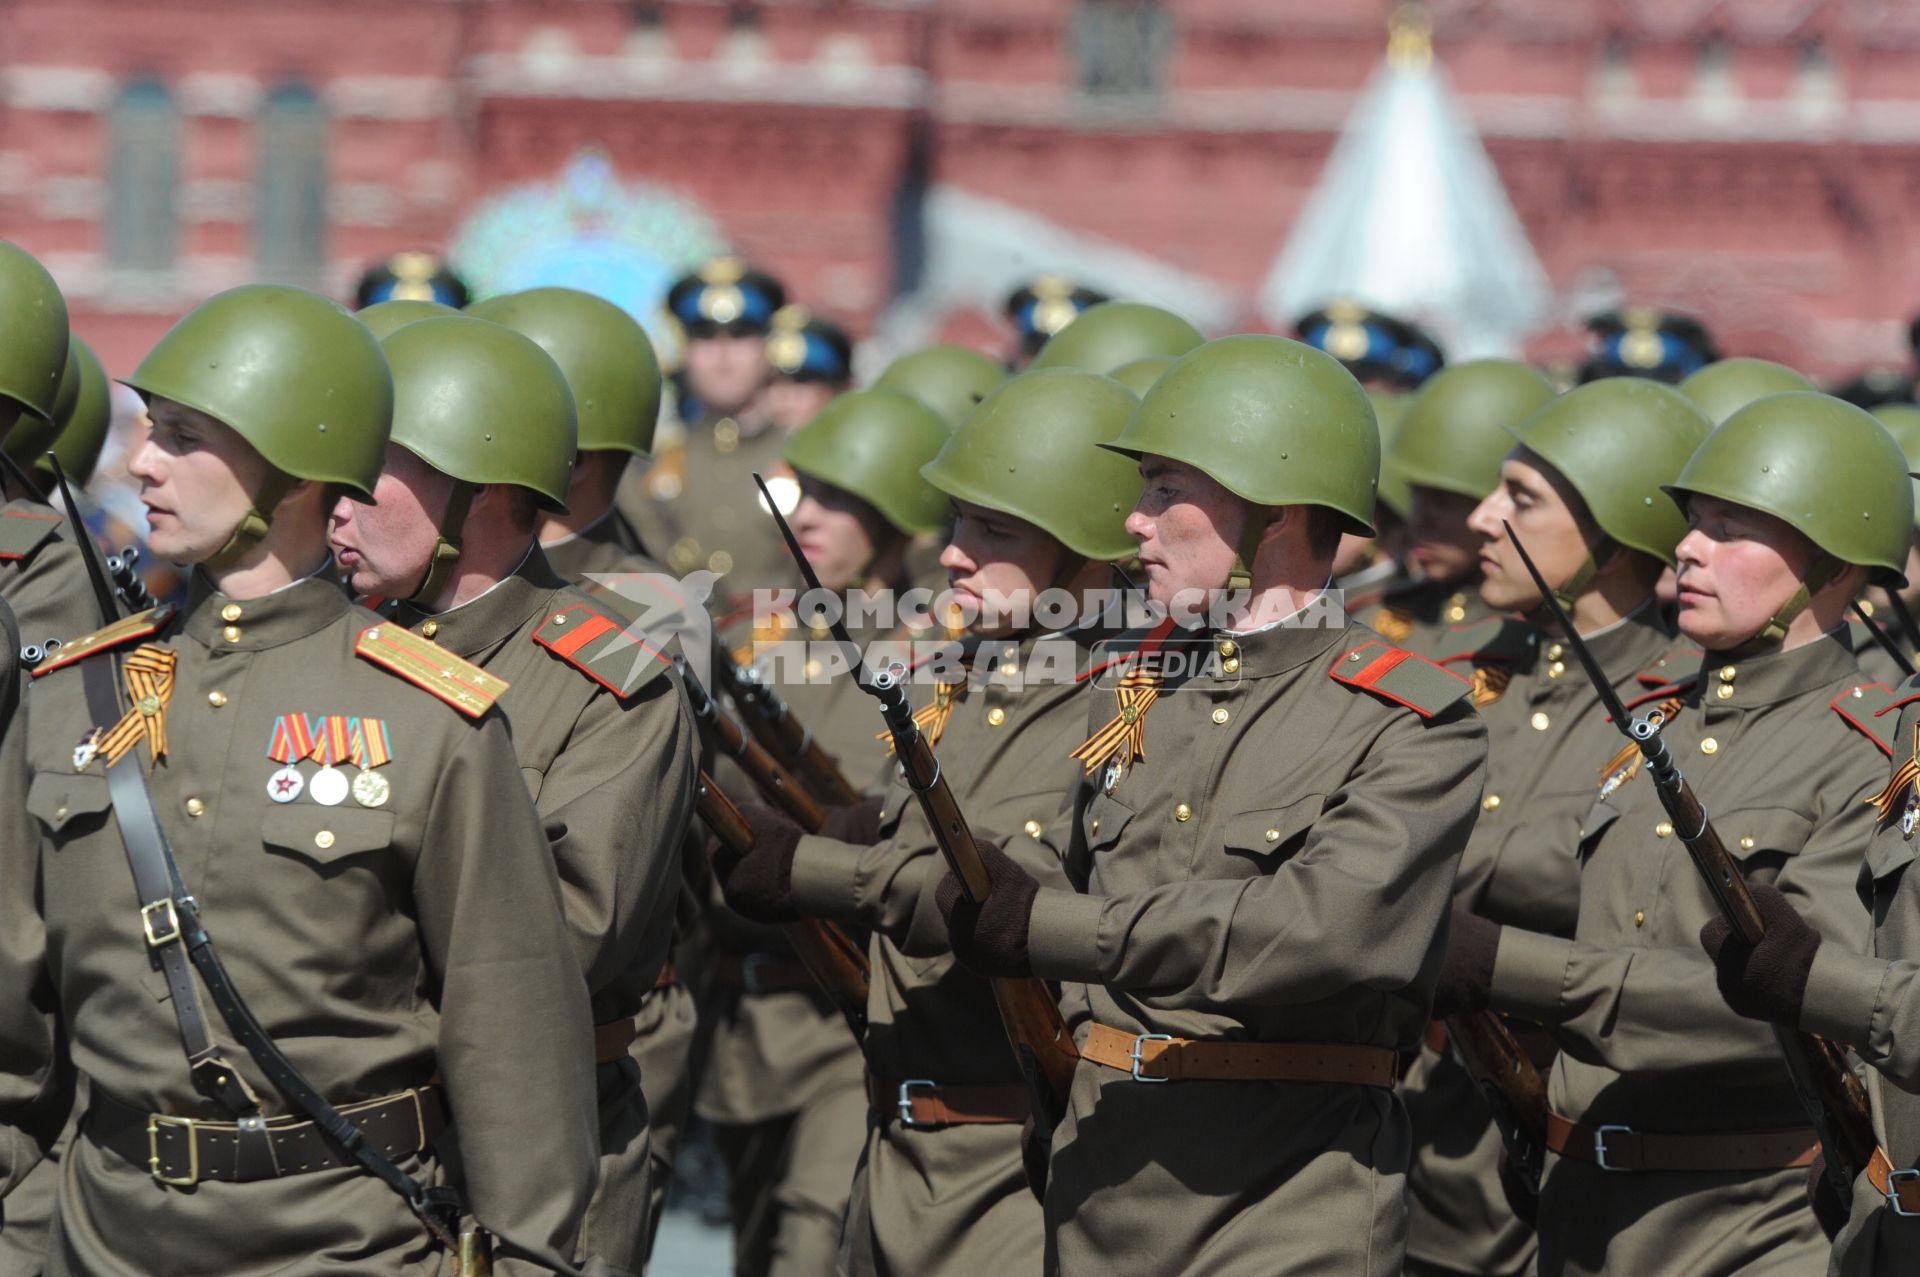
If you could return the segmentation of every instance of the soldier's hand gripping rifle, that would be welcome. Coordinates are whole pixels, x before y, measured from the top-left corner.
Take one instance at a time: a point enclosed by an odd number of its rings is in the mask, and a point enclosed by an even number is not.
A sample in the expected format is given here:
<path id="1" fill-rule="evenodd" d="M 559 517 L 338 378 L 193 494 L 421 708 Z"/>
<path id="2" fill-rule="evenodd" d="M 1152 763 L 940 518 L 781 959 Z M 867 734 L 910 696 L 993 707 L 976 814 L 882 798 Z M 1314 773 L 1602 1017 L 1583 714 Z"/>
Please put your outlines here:
<path id="1" fill-rule="evenodd" d="M 712 666 L 719 690 L 730 697 L 755 740 L 795 775 L 803 779 L 809 791 L 831 806 L 851 806 L 861 801 L 859 793 L 812 734 L 791 712 L 775 688 L 752 669 L 735 660 L 716 638 L 713 644 Z"/>
<path id="2" fill-rule="evenodd" d="M 806 919 L 781 925 L 796 955 L 837 1007 L 857 1037 L 864 1035 L 870 974 L 866 958 L 858 946 L 839 926 L 821 919 Z M 710 775 L 703 772 L 698 779 L 697 812 L 716 838 L 737 855 L 744 855 L 754 847 L 754 832 L 743 815 Z M 788 776 L 783 786 L 794 793 L 818 817 L 821 808 L 795 786 Z M 810 826 L 790 805 L 786 808 L 804 828 L 817 831 L 817 823 Z M 778 800 L 773 787 L 762 786 L 764 792 Z M 728 723 L 736 737 L 741 732 L 737 724 Z"/>
<path id="3" fill-rule="evenodd" d="M 1632 717 L 1513 530 L 1503 521 L 1506 533 L 1568 644 L 1572 648 L 1616 727 L 1637 745 L 1669 819 L 1736 936 L 1755 946 L 1765 937 L 1765 924 L 1748 886 L 1693 790 L 1679 770 L 1661 735 L 1662 719 L 1657 713 Z M 1853 1182 L 1877 1150 L 1867 1095 L 1837 1046 L 1817 1036 L 1774 1025 L 1785 1062 L 1825 1147 L 1827 1171 L 1842 1202 L 1851 1200 Z"/>
<path id="4" fill-rule="evenodd" d="M 905 670 L 898 666 L 871 673 L 841 619 L 834 620 L 832 634 L 846 654 L 860 689 L 878 700 L 903 775 L 919 803 L 942 854 L 970 900 L 981 903 L 991 891 L 992 882 L 969 827 L 929 745 L 918 729 L 905 689 Z M 991 979 L 997 1007 L 1035 1104 L 1035 1119 L 1049 1131 L 1063 1112 L 1078 1054 L 1052 992 L 1039 978 L 1029 977 Z M 760 474 L 754 478 L 795 562 L 811 590 L 823 589 Z"/>

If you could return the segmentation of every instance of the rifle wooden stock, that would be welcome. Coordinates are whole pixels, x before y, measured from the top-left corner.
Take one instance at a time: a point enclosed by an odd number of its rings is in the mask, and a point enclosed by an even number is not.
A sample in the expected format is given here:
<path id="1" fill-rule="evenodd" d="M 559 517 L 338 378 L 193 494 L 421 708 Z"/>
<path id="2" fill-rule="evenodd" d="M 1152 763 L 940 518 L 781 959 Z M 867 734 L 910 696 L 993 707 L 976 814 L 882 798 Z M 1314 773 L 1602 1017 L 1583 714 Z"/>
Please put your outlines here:
<path id="1" fill-rule="evenodd" d="M 788 769 L 805 780 L 808 789 L 829 806 L 849 806 L 860 802 L 860 795 L 827 752 L 795 716 L 773 688 L 748 671 L 716 642 L 712 662 L 717 680 L 734 703 L 754 739 Z"/>
<path id="2" fill-rule="evenodd" d="M 806 919 L 781 926 L 800 961 L 833 1001 L 857 1036 L 864 1035 L 870 974 L 865 956 L 844 931 L 828 921 Z M 715 836 L 736 853 L 744 855 L 755 845 L 752 829 L 735 805 L 708 774 L 699 775 L 697 812 Z"/>
<path id="3" fill-rule="evenodd" d="M 969 828 L 931 749 L 913 721 L 898 685 L 887 683 L 895 695 L 881 698 L 906 780 L 918 798 L 945 861 L 959 879 L 969 898 L 977 903 L 989 895 L 993 883 Z M 1045 1081 L 1057 1106 L 1063 1110 L 1079 1054 L 1052 992 L 1038 977 L 993 978 L 990 983 L 1010 1042 L 1025 1068 L 1027 1056 Z"/>
<path id="4" fill-rule="evenodd" d="M 1507 1146 L 1510 1162 L 1520 1163 L 1535 1179 L 1543 1168 L 1549 1106 L 1545 1081 L 1506 1025 L 1491 1011 L 1458 1014 L 1444 1020 L 1449 1036 L 1469 1071 L 1484 1088 L 1492 1092 L 1492 1107 Z"/>
<path id="5" fill-rule="evenodd" d="M 717 752 L 732 759 L 753 782 L 759 791 L 809 833 L 819 833 L 825 821 L 825 810 L 802 783 L 759 742 L 748 737 L 739 725 L 691 674 L 683 669 L 683 683 L 702 733 Z"/>

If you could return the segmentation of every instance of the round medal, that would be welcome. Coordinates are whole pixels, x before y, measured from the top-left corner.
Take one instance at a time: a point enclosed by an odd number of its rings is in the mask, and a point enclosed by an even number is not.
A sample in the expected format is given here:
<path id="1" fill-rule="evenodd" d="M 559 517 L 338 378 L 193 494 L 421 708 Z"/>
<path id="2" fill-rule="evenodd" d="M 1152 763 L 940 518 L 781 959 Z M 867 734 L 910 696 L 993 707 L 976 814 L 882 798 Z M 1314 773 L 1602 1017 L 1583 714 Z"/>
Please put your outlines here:
<path id="1" fill-rule="evenodd" d="M 351 786 L 353 796 L 360 805 L 371 808 L 377 808 L 386 803 L 390 795 L 390 784 L 384 776 L 373 770 L 362 770 L 355 778 Z"/>
<path id="2" fill-rule="evenodd" d="M 277 803 L 290 803 L 299 796 L 306 784 L 299 770 L 290 764 L 282 767 L 271 774 L 266 783 L 266 791 L 270 799 Z"/>
<path id="3" fill-rule="evenodd" d="M 348 796 L 349 783 L 342 772 L 331 766 L 325 766 L 315 773 L 308 782 L 311 796 L 316 803 L 329 806 L 338 805 Z"/>
<path id="4" fill-rule="evenodd" d="M 1117 786 L 1124 773 L 1124 767 L 1119 758 L 1115 757 L 1108 765 L 1103 776 L 1103 788 L 1106 793 L 1111 794 Z"/>

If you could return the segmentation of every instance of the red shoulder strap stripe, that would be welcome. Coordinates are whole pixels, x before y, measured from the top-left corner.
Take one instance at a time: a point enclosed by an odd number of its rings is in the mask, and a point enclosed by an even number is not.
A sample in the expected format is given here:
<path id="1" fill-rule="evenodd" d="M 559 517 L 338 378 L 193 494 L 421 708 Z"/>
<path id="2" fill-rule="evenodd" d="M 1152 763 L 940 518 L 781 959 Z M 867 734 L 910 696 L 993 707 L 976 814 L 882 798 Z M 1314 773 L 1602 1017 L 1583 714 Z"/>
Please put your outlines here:
<path id="1" fill-rule="evenodd" d="M 570 659 L 591 641 L 619 628 L 618 623 L 600 614 L 587 612 L 587 619 L 577 626 L 570 626 L 565 634 L 555 639 L 546 637 L 544 631 L 536 636 L 537 640 L 561 656 Z M 586 610 L 576 606 L 567 609 L 563 615 Z"/>

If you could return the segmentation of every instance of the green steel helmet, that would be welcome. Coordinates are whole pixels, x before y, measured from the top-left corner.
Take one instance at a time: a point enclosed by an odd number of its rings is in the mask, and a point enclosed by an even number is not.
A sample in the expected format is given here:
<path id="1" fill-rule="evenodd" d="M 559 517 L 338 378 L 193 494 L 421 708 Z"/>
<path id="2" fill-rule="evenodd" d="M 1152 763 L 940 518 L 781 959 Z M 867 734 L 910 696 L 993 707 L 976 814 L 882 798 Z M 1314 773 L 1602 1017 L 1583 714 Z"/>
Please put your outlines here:
<path id="1" fill-rule="evenodd" d="M 9 457 L 22 464 L 33 464 L 43 456 L 74 410 L 81 390 L 82 373 L 75 339 L 71 338 L 58 390 L 52 406 L 52 418 L 46 419 L 23 413 L 10 432 L 0 430 L 5 440 L 4 450 Z"/>
<path id="2" fill-rule="evenodd" d="M 1158 379 L 1117 439 L 1103 446 L 1129 456 L 1158 455 L 1193 466 L 1241 498 L 1259 506 L 1322 505 L 1344 514 L 1348 530 L 1369 536 L 1380 463 L 1380 438 L 1372 406 L 1358 382 L 1336 359 L 1304 343 L 1271 335 L 1235 335 L 1207 342 L 1181 358 Z"/>
<path id="3" fill-rule="evenodd" d="M 471 305 L 466 313 L 504 325 L 534 340 L 559 365 L 573 392 L 579 420 L 579 450 L 619 450 L 639 456 L 649 456 L 661 408 L 663 378 L 654 348 L 643 326 L 621 307 L 593 294 L 564 287 L 543 287 L 487 299 Z"/>
<path id="4" fill-rule="evenodd" d="M 873 388 L 893 390 L 910 396 L 938 414 L 951 430 L 957 428 L 981 401 L 1007 378 L 1005 368 L 972 349 L 954 345 L 936 345 L 910 352 L 894 360 L 873 383 Z"/>
<path id="5" fill-rule="evenodd" d="M 837 487 L 867 502 L 895 528 L 908 536 L 934 532 L 943 526 L 948 509 L 947 497 L 921 476 L 921 468 L 938 454 L 951 434 L 936 412 L 919 401 L 897 391 L 877 387 L 836 396 L 788 441 L 784 459 L 800 474 Z"/>
<path id="6" fill-rule="evenodd" d="M 1139 395 L 1144 395 L 1164 371 L 1176 362 L 1178 356 L 1166 355 L 1156 355 L 1134 360 L 1115 369 L 1108 375 Z"/>
<path id="7" fill-rule="evenodd" d="M 1578 492 L 1600 530 L 1613 541 L 1674 566 L 1676 546 L 1687 532 L 1686 515 L 1662 486 L 1673 482 L 1713 426 L 1687 398 L 1667 385 L 1645 378 L 1620 376 L 1590 382 L 1552 400 L 1513 429 L 1513 438 L 1556 470 Z"/>
<path id="8" fill-rule="evenodd" d="M 69 321 L 64 298 L 49 272 L 33 256 L 10 242 L 0 239 L 0 316 L 4 316 L 5 340 L 0 342 L 0 395 L 17 403 L 26 415 L 47 422 L 55 417 L 55 403 L 69 355 Z M 0 437 L 6 433 L 6 424 L 0 421 Z"/>
<path id="9" fill-rule="evenodd" d="M 1393 445 L 1396 468 L 1409 484 L 1434 488 L 1479 500 L 1493 492 L 1500 482 L 1500 466 L 1513 445 L 1510 430 L 1554 398 L 1554 386 L 1544 374 L 1521 362 L 1504 359 L 1482 359 L 1446 366 L 1425 382 L 1409 403 Z"/>
<path id="10" fill-rule="evenodd" d="M 71 410 L 61 421 L 58 433 L 50 448 L 74 484 L 84 487 L 90 480 L 107 437 L 112 417 L 110 382 L 99 358 L 86 342 L 75 335 L 71 343 L 78 365 L 78 389 Z"/>
<path id="11" fill-rule="evenodd" d="M 278 471 L 293 478 L 343 485 L 368 501 L 383 465 L 393 413 L 393 381 L 380 345 L 369 329 L 340 305 L 312 291 L 282 285 L 254 284 L 216 294 L 183 317 L 159 341 L 125 382 L 145 398 L 164 397 L 212 417 L 238 432 Z"/>
<path id="12" fill-rule="evenodd" d="M 1079 369 L 1027 370 L 990 395 L 919 473 L 949 496 L 1005 513 L 1037 526 L 1076 554 L 1088 559 L 1113 560 L 1130 556 L 1138 547 L 1123 525 L 1141 493 L 1142 481 L 1135 463 L 1098 447 L 1117 438 L 1139 404 L 1135 394 L 1112 378 Z"/>
<path id="13" fill-rule="evenodd" d="M 559 366 L 531 339 L 493 322 L 459 314 L 407 324 L 381 343 L 394 373 L 395 399 L 392 441 L 407 448 L 438 471 L 471 485 L 506 484 L 523 487 L 544 498 L 544 507 L 564 510 L 576 445 L 576 415 L 571 392 Z"/>
<path id="14" fill-rule="evenodd" d="M 1394 444 L 1406 414 L 1411 395 L 1405 392 L 1371 388 L 1367 393 L 1374 409 L 1381 439 L 1382 455 L 1377 504 L 1403 520 L 1407 518 L 1411 503 L 1410 486 L 1394 455 Z"/>
<path id="15" fill-rule="evenodd" d="M 1910 403 L 1888 403 L 1871 409 L 1872 414 L 1888 429 L 1907 457 L 1909 471 L 1920 471 L 1920 407 Z M 1915 481 L 1916 502 L 1920 503 L 1920 480 Z M 1916 526 L 1920 526 L 1920 504 L 1916 505 Z"/>
<path id="16" fill-rule="evenodd" d="M 438 302 L 421 299 L 401 298 L 374 303 L 356 312 L 356 316 L 372 331 L 377 339 L 383 340 L 404 325 L 423 319 L 460 314 L 456 309 Z"/>
<path id="17" fill-rule="evenodd" d="M 1128 363 L 1152 356 L 1182 356 L 1201 345 L 1206 339 L 1192 324 L 1169 310 L 1142 303 L 1109 300 L 1089 307 L 1046 341 L 1029 367 L 1074 367 L 1107 374 Z"/>
<path id="18" fill-rule="evenodd" d="M 1902 583 L 1914 518 L 1914 496 L 1905 455 L 1891 433 L 1867 411 L 1833 397 L 1813 392 L 1795 392 L 1762 398 L 1737 411 L 1708 436 L 1667 490 L 1680 500 L 1703 494 L 1765 512 L 1794 527 L 1834 560 L 1872 569 L 1875 580 Z"/>
<path id="19" fill-rule="evenodd" d="M 1808 379 L 1785 365 L 1765 360 L 1744 357 L 1719 360 L 1694 372 L 1679 383 L 1679 390 L 1693 401 L 1715 424 L 1724 422 L 1740 409 L 1761 398 L 1778 394 L 1811 391 L 1816 389 Z"/>

